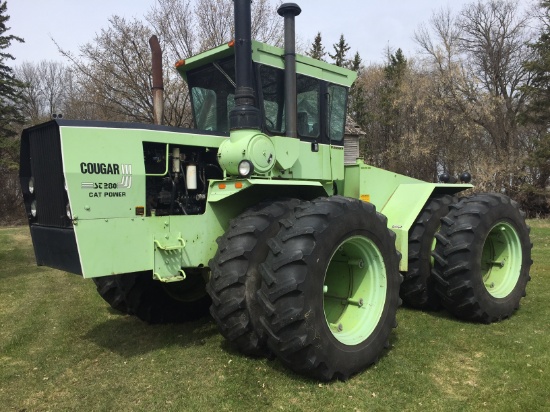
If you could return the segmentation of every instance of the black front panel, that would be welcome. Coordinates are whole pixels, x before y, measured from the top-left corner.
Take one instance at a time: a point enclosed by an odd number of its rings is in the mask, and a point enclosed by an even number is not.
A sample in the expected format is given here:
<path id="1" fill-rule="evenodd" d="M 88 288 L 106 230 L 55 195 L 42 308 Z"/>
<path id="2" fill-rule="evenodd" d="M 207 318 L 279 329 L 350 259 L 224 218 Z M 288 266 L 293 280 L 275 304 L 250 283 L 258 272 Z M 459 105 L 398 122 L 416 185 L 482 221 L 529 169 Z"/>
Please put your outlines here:
<path id="1" fill-rule="evenodd" d="M 24 130 L 22 135 L 20 157 L 20 180 L 30 227 L 37 264 L 46 266 L 77 274 L 82 274 L 76 239 L 71 220 L 66 216 L 66 210 L 68 199 L 64 186 L 59 125 L 55 120 Z M 32 177 L 34 181 L 34 190 L 29 190 L 29 183 Z M 36 212 L 34 216 L 30 209 Z"/>
<path id="2" fill-rule="evenodd" d="M 72 273 L 78 274 L 82 274 L 75 234 L 73 228 L 63 228 L 45 227 L 37 225 L 31 225 L 30 228 L 37 264 L 50 267 Z"/>
<path id="3" fill-rule="evenodd" d="M 21 183 L 25 197 L 25 203 L 31 224 L 58 227 L 71 227 L 72 223 L 66 214 L 66 209 L 68 200 L 64 185 L 59 128 L 57 123 L 53 121 L 23 131 L 21 150 L 21 166 L 20 173 Z M 36 217 L 31 217 L 30 212 L 30 205 L 36 200 Z M 34 180 L 34 193 L 29 193 L 28 184 L 31 176 Z"/>

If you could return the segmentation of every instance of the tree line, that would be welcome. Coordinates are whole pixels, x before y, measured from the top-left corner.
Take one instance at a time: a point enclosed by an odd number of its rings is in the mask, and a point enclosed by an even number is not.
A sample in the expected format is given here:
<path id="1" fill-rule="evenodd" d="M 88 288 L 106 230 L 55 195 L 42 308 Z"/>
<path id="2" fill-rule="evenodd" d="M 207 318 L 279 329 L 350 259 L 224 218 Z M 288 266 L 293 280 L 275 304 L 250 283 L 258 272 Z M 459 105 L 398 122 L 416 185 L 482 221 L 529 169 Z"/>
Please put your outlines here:
<path id="1" fill-rule="evenodd" d="M 350 92 L 348 115 L 366 132 L 361 141 L 362 155 L 369 164 L 429 181 L 436 181 L 443 171 L 455 177 L 464 171 L 471 172 L 476 190 L 503 192 L 518 200 L 529 214 L 544 216 L 550 213 L 550 204 L 546 189 L 550 175 L 550 0 L 538 1 L 530 10 L 522 10 L 516 0 L 477 0 L 456 11 L 441 8 L 413 34 L 421 53 L 405 57 L 401 49 L 387 49 L 383 64 L 364 65 L 359 54 L 349 55 L 350 48 L 343 35 L 325 51 L 321 32 L 317 33 L 312 44 L 301 49 L 304 54 L 358 71 L 358 78 Z M 151 90 L 152 80 L 148 38 L 155 33 L 159 37 L 163 51 L 165 100 L 164 125 L 193 127 L 188 90 L 173 68 L 173 62 L 232 40 L 233 34 L 233 0 L 158 0 L 143 18 L 127 19 L 114 15 L 95 38 L 75 52 L 59 49 L 66 62 L 46 61 L 14 65 L 8 50 L 10 43 L 24 40 L 9 33 L 7 1 L 0 1 L 0 170 L 3 177 L 0 187 L 0 208 L 21 212 L 17 174 L 18 138 L 23 127 L 49 120 L 55 114 L 71 119 L 122 121 L 153 123 Z M 253 38 L 281 47 L 283 39 L 282 22 L 276 12 L 278 5 L 266 0 L 254 0 L 253 5 Z M 13 221 L 15 212 L 3 218 Z"/>

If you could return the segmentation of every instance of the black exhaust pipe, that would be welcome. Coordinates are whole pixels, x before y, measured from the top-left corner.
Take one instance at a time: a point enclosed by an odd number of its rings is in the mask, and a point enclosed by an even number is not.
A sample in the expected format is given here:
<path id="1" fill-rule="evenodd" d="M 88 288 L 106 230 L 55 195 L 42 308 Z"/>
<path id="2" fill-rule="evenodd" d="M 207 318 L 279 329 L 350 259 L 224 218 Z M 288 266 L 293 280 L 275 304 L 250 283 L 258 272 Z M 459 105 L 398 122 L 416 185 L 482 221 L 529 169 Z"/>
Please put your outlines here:
<path id="1" fill-rule="evenodd" d="M 278 14 L 284 18 L 284 47 L 285 69 L 284 81 L 285 87 L 285 110 L 286 136 L 297 138 L 297 103 L 296 80 L 296 65 L 295 42 L 295 17 L 301 13 L 301 9 L 296 3 L 283 3 L 278 10 Z"/>
<path id="2" fill-rule="evenodd" d="M 231 111 L 229 116 L 230 126 L 230 130 L 247 129 L 260 129 L 261 125 L 260 111 L 256 106 L 256 100 L 253 79 L 251 25 L 251 0 L 234 0 L 235 46 L 235 63 L 236 79 L 235 106 Z"/>

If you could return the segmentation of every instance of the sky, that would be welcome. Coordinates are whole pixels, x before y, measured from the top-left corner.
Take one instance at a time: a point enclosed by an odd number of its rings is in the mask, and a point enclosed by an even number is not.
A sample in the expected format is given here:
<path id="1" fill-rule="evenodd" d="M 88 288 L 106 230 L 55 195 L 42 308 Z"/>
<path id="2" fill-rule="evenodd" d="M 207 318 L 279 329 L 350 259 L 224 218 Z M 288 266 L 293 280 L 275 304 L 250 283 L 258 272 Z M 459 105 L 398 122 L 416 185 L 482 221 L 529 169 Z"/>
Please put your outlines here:
<path id="1" fill-rule="evenodd" d="M 388 0 L 384 1 L 362 0 L 339 0 L 335 1 L 307 0 L 291 0 L 301 6 L 302 12 L 296 21 L 296 32 L 299 39 L 307 47 L 320 30 L 326 51 L 333 52 L 332 45 L 338 41 L 342 33 L 350 47 L 349 59 L 358 51 L 365 64 L 384 62 L 384 54 L 388 47 L 393 50 L 401 48 L 406 56 L 415 55 L 419 48 L 413 41 L 414 32 L 422 24 L 427 24 L 433 12 L 449 6 L 454 12 L 474 0 Z M 8 15 L 11 17 L 7 25 L 12 28 L 8 33 L 24 38 L 25 43 L 14 42 L 8 50 L 16 59 L 11 65 L 17 65 L 24 61 L 37 62 L 44 60 L 64 61 L 53 41 L 57 42 L 62 48 L 77 54 L 79 46 L 94 40 L 96 33 L 107 27 L 109 17 L 116 15 L 129 19 L 136 17 L 141 19 L 155 3 L 155 0 L 7 0 Z M 521 5 L 528 5 L 531 0 L 520 0 Z"/>

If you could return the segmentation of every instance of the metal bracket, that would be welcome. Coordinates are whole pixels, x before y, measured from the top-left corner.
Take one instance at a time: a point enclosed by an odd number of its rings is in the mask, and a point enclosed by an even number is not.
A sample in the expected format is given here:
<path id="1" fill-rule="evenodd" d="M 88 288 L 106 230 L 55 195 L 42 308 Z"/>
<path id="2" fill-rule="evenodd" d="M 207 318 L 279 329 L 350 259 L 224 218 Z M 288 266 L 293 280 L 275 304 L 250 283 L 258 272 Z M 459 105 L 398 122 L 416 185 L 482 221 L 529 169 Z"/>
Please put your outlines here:
<path id="1" fill-rule="evenodd" d="M 153 240 L 154 251 L 153 279 L 166 283 L 171 282 L 182 281 L 186 279 L 186 273 L 182 270 L 183 254 L 183 250 L 187 244 L 180 233 L 172 234 L 168 233 L 155 236 Z"/>

